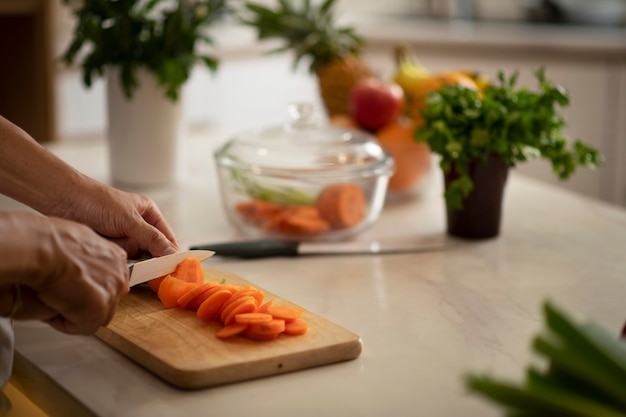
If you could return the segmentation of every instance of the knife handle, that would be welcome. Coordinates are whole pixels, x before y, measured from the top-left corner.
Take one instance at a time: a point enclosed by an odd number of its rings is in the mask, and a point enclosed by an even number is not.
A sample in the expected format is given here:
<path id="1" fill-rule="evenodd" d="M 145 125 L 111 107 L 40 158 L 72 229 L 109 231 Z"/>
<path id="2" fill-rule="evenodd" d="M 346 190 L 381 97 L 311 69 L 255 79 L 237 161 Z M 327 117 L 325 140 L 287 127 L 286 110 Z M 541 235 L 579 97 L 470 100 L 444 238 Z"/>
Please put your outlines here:
<path id="1" fill-rule="evenodd" d="M 273 257 L 283 257 L 287 256 L 292 257 L 298 255 L 298 250 L 299 242 L 272 240 L 250 240 L 246 241 L 208 244 L 192 246 L 189 248 L 192 250 L 210 250 L 215 252 L 217 256 L 250 259 Z"/>

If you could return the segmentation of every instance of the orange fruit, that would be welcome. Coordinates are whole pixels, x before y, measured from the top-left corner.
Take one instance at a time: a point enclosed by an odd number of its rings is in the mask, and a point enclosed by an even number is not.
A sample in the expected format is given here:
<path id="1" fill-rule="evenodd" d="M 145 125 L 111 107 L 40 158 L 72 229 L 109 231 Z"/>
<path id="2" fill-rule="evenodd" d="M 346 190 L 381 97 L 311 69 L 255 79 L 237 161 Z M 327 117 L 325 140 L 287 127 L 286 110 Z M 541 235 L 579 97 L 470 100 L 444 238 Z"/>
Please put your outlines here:
<path id="1" fill-rule="evenodd" d="M 379 143 L 385 150 L 391 154 L 395 162 L 395 173 L 390 177 L 389 184 L 389 189 L 399 191 L 407 191 L 413 188 L 429 170 L 431 162 L 431 154 L 430 149 L 426 143 L 414 141 L 414 132 L 417 126 L 415 121 L 404 119 L 400 119 L 380 129 L 376 134 Z"/>
<path id="2" fill-rule="evenodd" d="M 457 71 L 449 71 L 435 74 L 421 83 L 414 89 L 410 95 L 410 107 L 407 113 L 411 118 L 419 118 L 419 111 L 426 105 L 425 100 L 426 95 L 446 85 L 452 85 L 459 84 L 467 88 L 479 91 L 481 91 L 476 83 L 470 76 L 463 72 Z"/>

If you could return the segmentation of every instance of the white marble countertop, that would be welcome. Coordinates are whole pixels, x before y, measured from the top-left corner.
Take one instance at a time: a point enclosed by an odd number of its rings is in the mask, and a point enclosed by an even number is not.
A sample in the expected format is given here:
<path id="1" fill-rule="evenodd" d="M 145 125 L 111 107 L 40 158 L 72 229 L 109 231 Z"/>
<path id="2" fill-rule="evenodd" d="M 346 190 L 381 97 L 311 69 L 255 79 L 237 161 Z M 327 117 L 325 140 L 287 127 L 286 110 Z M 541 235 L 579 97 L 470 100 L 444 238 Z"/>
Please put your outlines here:
<path id="1" fill-rule="evenodd" d="M 183 391 L 170 386 L 94 337 L 66 336 L 36 322 L 16 324 L 17 352 L 15 378 L 34 400 L 53 416 L 157 417 L 219 415 L 253 415 L 257 417 L 328 416 L 499 416 L 499 410 L 465 392 L 461 378 L 466 371 L 487 371 L 503 377 L 517 378 L 532 358 L 529 348 L 530 338 L 541 329 L 540 305 L 548 298 L 581 317 L 593 318 L 617 336 L 626 318 L 626 211 L 529 179 L 513 172 L 507 185 L 502 233 L 497 239 L 460 245 L 449 251 L 402 255 L 290 258 L 243 261 L 211 259 L 206 266 L 228 270 L 361 335 L 364 348 L 360 357 L 352 361 L 205 390 Z M 184 142 L 185 173 L 176 189 L 147 192 L 158 202 L 184 245 L 229 240 L 237 237 L 222 213 L 211 157 L 212 149 L 225 138 L 220 135 L 199 135 Z M 435 169 L 418 199 L 385 205 L 381 220 L 359 239 L 393 238 L 423 242 L 451 242 L 446 238 L 439 172 Z M 107 180 L 106 153 L 100 143 L 52 147 L 61 157 L 97 179 Z M 20 207 L 6 199 L 0 199 L 0 209 Z"/>

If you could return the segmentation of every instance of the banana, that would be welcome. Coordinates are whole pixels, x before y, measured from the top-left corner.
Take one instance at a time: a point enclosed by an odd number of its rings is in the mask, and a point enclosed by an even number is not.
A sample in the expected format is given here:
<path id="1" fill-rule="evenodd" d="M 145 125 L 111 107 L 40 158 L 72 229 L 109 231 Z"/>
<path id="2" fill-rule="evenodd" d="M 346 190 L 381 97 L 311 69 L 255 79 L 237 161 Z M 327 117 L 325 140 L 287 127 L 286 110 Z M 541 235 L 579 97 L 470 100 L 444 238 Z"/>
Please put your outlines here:
<path id="1" fill-rule="evenodd" d="M 476 84 L 480 92 L 484 92 L 483 91 L 492 84 L 489 78 L 478 71 L 468 70 L 459 71 L 463 73 L 472 79 Z"/>
<path id="2" fill-rule="evenodd" d="M 402 88 L 407 96 L 411 96 L 413 92 L 420 83 L 429 78 L 431 75 L 430 71 L 418 61 L 414 53 L 408 45 L 398 45 L 395 50 L 396 70 L 393 80 L 396 83 Z"/>

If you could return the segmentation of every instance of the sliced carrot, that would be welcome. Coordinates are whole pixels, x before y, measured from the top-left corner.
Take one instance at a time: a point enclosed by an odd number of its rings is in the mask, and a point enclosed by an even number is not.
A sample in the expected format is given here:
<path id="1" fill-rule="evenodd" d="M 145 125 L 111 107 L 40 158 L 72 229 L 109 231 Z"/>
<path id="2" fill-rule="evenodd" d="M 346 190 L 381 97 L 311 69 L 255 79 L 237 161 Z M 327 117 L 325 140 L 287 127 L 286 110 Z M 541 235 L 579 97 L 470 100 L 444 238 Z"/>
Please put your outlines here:
<path id="1" fill-rule="evenodd" d="M 258 307 L 255 311 L 255 312 L 259 313 L 263 313 L 270 314 L 268 313 L 268 309 L 272 304 L 273 306 L 273 300 L 270 300 L 266 302 Z"/>
<path id="2" fill-rule="evenodd" d="M 263 302 L 264 298 L 263 292 L 256 288 L 251 286 L 243 288 L 233 294 L 232 302 L 242 297 L 248 296 L 252 296 L 256 300 L 259 305 Z"/>
<path id="3" fill-rule="evenodd" d="M 274 339 L 285 330 L 285 324 L 284 320 L 274 319 L 269 322 L 261 323 L 249 324 L 247 330 L 245 330 L 244 335 L 249 338 L 259 340 L 270 340 Z"/>
<path id="4" fill-rule="evenodd" d="M 234 285 L 233 284 L 223 283 L 225 284 L 221 284 L 222 289 L 227 289 L 233 293 L 233 294 L 237 292 L 242 289 L 243 289 L 243 287 Z"/>
<path id="5" fill-rule="evenodd" d="M 186 293 L 196 288 L 197 284 L 181 280 L 171 275 L 167 275 L 160 284 L 157 295 L 164 305 L 169 308 L 178 306 L 178 300 Z"/>
<path id="6" fill-rule="evenodd" d="M 256 222 L 263 222 L 268 220 L 275 216 L 281 209 L 281 205 L 262 200 L 255 199 L 237 203 L 236 208 L 237 212 L 244 218 L 249 221 Z"/>
<path id="7" fill-rule="evenodd" d="M 223 327 L 216 332 L 216 337 L 224 339 L 243 333 L 248 328 L 247 324 L 238 323 L 234 323 Z"/>
<path id="8" fill-rule="evenodd" d="M 220 319 L 222 323 L 226 324 L 226 319 L 237 306 L 245 302 L 251 301 L 257 303 L 253 296 L 248 296 L 244 297 L 240 297 L 230 304 L 230 300 L 224 304 L 220 313 Z"/>
<path id="9" fill-rule="evenodd" d="M 230 291 L 226 290 L 218 290 L 204 301 L 198 308 L 196 312 L 197 317 L 204 321 L 210 321 L 218 318 L 217 316 L 223 305 L 232 295 Z"/>
<path id="10" fill-rule="evenodd" d="M 302 335 L 306 333 L 308 329 L 308 323 L 300 319 L 296 319 L 291 321 L 285 322 L 285 326 L 284 333 L 291 335 Z"/>
<path id="11" fill-rule="evenodd" d="M 232 324 L 235 320 L 235 316 L 238 314 L 251 313 L 255 311 L 257 304 L 255 300 L 251 296 L 251 299 L 247 299 L 244 301 L 236 305 L 236 306 L 227 316 L 223 322 L 224 325 Z"/>
<path id="12" fill-rule="evenodd" d="M 304 236 L 314 235 L 325 231 L 330 228 L 329 222 L 318 217 L 310 217 L 298 215 L 289 215 L 284 217 L 277 228 L 280 232 L 288 234 Z"/>
<path id="13" fill-rule="evenodd" d="M 197 309 L 203 301 L 212 293 L 206 294 L 211 290 L 215 288 L 219 288 L 220 284 L 216 281 L 212 281 L 203 284 L 195 288 L 184 295 L 178 300 L 178 303 L 181 308 L 190 309 Z"/>
<path id="14" fill-rule="evenodd" d="M 235 323 L 248 324 L 252 324 L 265 323 L 271 321 L 273 318 L 273 316 L 269 314 L 252 312 L 250 313 L 242 313 L 235 315 L 234 320 L 235 318 Z"/>
<path id="15" fill-rule="evenodd" d="M 304 313 L 303 309 L 294 306 L 274 305 L 272 300 L 264 301 L 265 295 L 261 290 L 252 286 L 238 286 L 214 281 L 198 284 L 198 276 L 201 275 L 204 281 L 204 272 L 198 262 L 189 258 L 180 263 L 187 266 L 178 266 L 179 278 L 172 273 L 154 280 L 153 284 L 158 297 L 166 307 L 178 307 L 196 310 L 197 317 L 204 321 L 221 321 L 224 326 L 216 332 L 216 337 L 223 339 L 241 334 L 246 337 L 257 340 L 272 340 L 282 333 L 293 335 L 300 335 L 307 332 L 309 324 L 299 319 Z M 291 213 L 300 212 L 303 218 L 314 218 L 316 210 L 300 207 L 291 208 Z"/>
<path id="16" fill-rule="evenodd" d="M 275 305 L 268 307 L 267 312 L 272 315 L 275 319 L 279 319 L 287 321 L 291 321 L 295 320 L 299 318 L 304 314 L 304 310 L 296 307 L 280 305 L 280 306 Z"/>
<path id="17" fill-rule="evenodd" d="M 337 229 L 349 228 L 357 225 L 365 218 L 366 206 L 365 195 L 361 187 L 353 183 L 337 183 L 325 187 L 319 194 L 316 201 L 316 205 L 322 218 L 329 222 L 331 227 Z"/>
<path id="18" fill-rule="evenodd" d="M 164 280 L 167 275 L 157 278 L 153 279 L 147 282 L 147 284 L 151 290 L 155 293 L 158 293 L 158 290 L 162 281 Z"/>
<path id="19" fill-rule="evenodd" d="M 202 285 L 204 282 L 204 270 L 199 260 L 195 258 L 186 258 L 178 264 L 175 270 L 172 274 L 175 277 L 184 281 L 196 283 L 198 285 Z"/>

